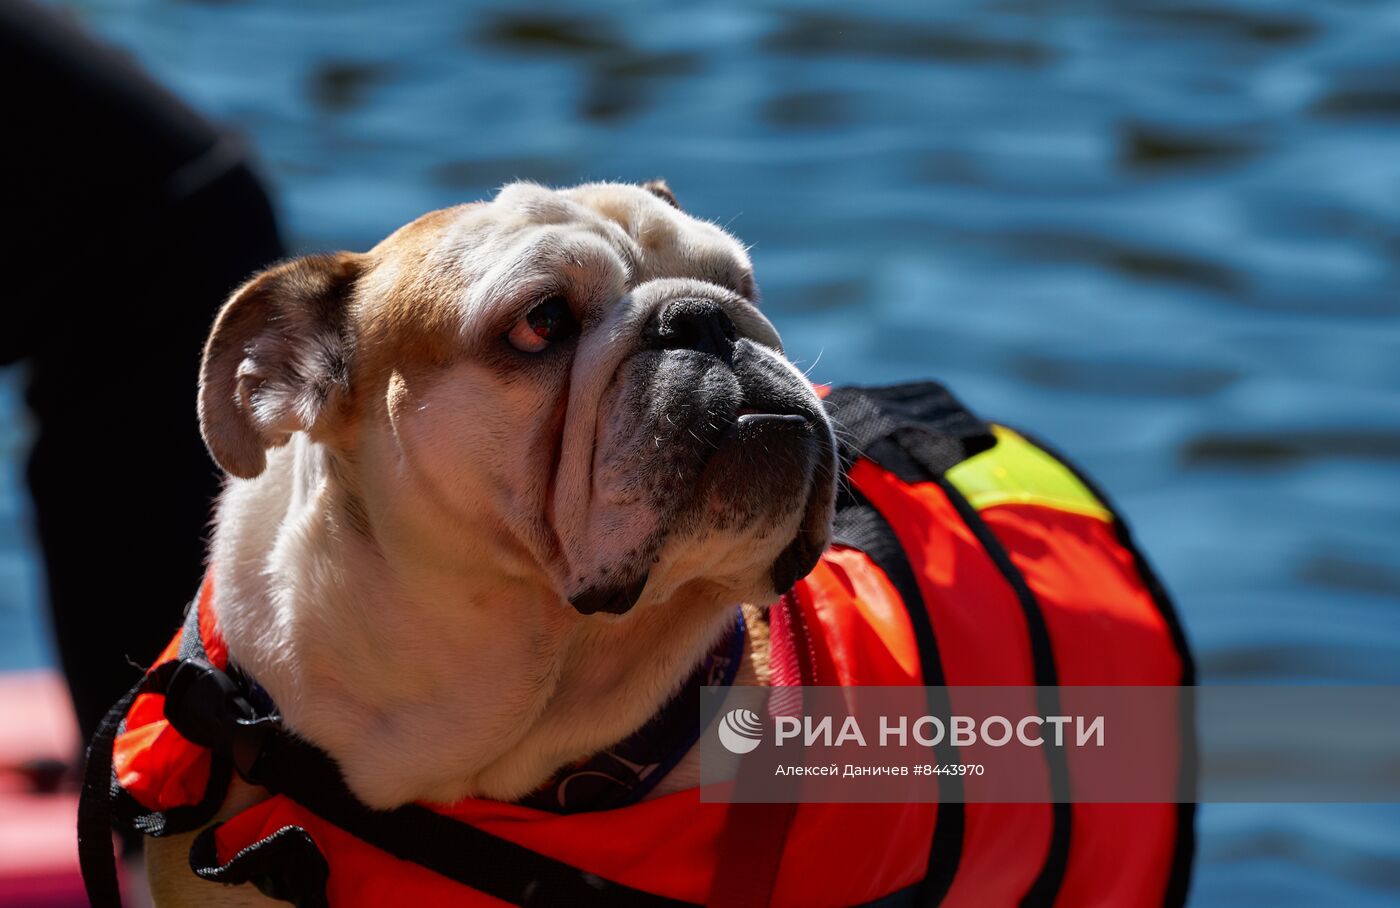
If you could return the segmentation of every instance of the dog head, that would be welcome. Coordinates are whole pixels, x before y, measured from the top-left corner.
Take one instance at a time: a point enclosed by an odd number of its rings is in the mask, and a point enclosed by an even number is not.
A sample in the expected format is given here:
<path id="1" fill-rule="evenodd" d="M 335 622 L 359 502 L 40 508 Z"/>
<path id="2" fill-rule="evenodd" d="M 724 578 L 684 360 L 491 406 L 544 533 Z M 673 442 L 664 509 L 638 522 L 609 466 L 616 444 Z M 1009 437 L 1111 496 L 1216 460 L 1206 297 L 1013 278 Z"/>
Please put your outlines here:
<path id="1" fill-rule="evenodd" d="M 333 496 L 342 532 L 364 536 L 391 565 L 407 554 L 544 585 L 582 614 L 622 613 L 675 600 L 767 603 L 810 570 L 828 541 L 835 477 L 834 442 L 822 406 L 801 373 L 783 355 L 778 333 L 758 309 L 751 264 L 742 246 L 725 231 L 681 212 L 665 185 L 592 184 L 560 191 L 517 182 L 490 201 L 431 212 L 397 231 L 368 253 L 308 257 L 276 266 L 243 286 L 220 313 L 204 353 L 199 403 L 202 433 L 215 459 L 233 477 L 255 478 L 266 468 L 268 452 L 302 431 L 326 453 L 321 495 Z"/>

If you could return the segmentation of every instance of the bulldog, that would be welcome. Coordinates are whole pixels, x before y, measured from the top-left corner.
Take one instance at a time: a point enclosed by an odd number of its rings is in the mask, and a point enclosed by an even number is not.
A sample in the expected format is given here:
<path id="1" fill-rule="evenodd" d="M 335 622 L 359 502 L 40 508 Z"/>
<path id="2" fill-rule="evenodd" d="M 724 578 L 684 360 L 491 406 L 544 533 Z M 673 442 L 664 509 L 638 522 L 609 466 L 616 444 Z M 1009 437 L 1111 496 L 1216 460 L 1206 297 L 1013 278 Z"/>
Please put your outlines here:
<path id="1" fill-rule="evenodd" d="M 719 227 L 686 214 L 660 182 L 639 186 L 601 182 L 558 191 L 525 182 L 506 186 L 493 200 L 426 213 L 367 252 L 311 256 L 275 266 L 237 289 L 218 316 L 204 351 L 198 405 L 201 429 L 212 456 L 231 477 L 218 504 L 210 553 L 213 608 L 233 662 L 270 694 L 288 728 L 333 756 L 354 795 L 372 807 L 478 798 L 518 800 L 563 768 L 636 732 L 672 696 L 730 625 L 738 602 L 755 612 L 810 571 L 829 541 L 837 468 L 834 437 L 821 403 L 760 310 L 751 262 L 740 242 Z M 193 878 L 186 863 L 188 836 L 153 841 L 147 860 L 158 901 L 256 897 L 250 886 L 228 891 Z M 749 633 L 739 683 L 765 683 L 763 633 Z M 685 763 L 655 793 L 695 784 Z M 239 785 L 229 807 L 259 798 L 258 790 Z"/>

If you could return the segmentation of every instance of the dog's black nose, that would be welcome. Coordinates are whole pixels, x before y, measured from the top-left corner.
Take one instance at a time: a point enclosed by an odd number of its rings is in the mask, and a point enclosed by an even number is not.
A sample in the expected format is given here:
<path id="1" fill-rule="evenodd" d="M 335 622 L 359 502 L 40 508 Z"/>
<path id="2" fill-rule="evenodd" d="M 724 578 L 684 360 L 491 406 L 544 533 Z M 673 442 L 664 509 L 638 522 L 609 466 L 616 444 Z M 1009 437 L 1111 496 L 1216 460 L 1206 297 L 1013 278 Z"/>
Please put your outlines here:
<path id="1" fill-rule="evenodd" d="M 730 359 L 738 335 L 735 326 L 719 304 L 705 299 L 678 299 L 665 304 L 654 314 L 644 333 L 644 341 L 649 348 L 663 350 L 692 350 L 712 355 L 724 360 Z"/>

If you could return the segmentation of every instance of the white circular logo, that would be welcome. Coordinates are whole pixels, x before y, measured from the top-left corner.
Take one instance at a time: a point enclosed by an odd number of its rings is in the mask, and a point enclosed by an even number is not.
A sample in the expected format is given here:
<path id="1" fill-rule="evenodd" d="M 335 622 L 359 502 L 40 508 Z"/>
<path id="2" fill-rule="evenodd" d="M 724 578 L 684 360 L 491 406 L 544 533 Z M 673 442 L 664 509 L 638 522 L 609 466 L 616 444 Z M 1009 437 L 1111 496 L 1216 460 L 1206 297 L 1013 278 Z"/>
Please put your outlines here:
<path id="1" fill-rule="evenodd" d="M 721 743 L 732 753 L 740 755 L 749 753 L 758 747 L 761 741 L 763 724 L 759 716 L 749 709 L 736 708 L 729 711 L 718 724 L 718 733 Z"/>

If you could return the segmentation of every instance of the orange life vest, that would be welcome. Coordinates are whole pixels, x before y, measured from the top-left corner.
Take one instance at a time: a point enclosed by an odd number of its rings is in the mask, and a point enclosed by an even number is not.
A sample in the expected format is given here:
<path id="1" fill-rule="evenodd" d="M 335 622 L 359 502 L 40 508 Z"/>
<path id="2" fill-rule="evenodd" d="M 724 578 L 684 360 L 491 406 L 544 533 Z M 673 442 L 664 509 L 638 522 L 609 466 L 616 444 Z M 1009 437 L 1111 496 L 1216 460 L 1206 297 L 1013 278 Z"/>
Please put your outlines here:
<path id="1" fill-rule="evenodd" d="M 510 803 L 475 800 L 377 814 L 347 805 L 337 778 L 329 791 L 277 793 L 200 834 L 191 852 L 192 868 L 209 881 L 256 884 L 270 895 L 309 905 L 694 904 L 764 900 L 774 905 L 1125 906 L 1183 904 L 1194 849 L 1191 804 L 799 804 L 783 813 L 769 873 L 756 887 L 736 882 L 757 827 L 741 813 L 755 806 L 703 803 L 694 789 L 612 809 L 563 815 Z M 774 608 L 774 637 L 799 637 L 802 683 L 824 685 L 1177 685 L 1194 683 L 1191 659 L 1171 605 L 1109 503 L 1086 479 L 1027 436 L 977 420 L 938 385 L 923 384 L 874 389 L 842 388 L 824 394 L 843 441 L 847 481 L 838 504 L 835 541 L 814 570 Z M 90 788 L 110 779 L 118 817 L 151 835 L 190 830 L 208 823 L 221 801 L 233 767 L 259 781 L 269 740 L 252 730 L 227 746 L 200 746 L 177 731 L 165 712 L 175 689 L 209 681 L 179 681 L 181 663 L 196 660 L 233 673 L 209 605 L 207 582 L 185 625 L 142 683 L 114 712 L 112 768 L 90 764 Z M 206 745 L 221 733 L 202 731 L 199 718 L 178 725 Z M 1050 776 L 1065 771 L 1046 750 Z"/>

